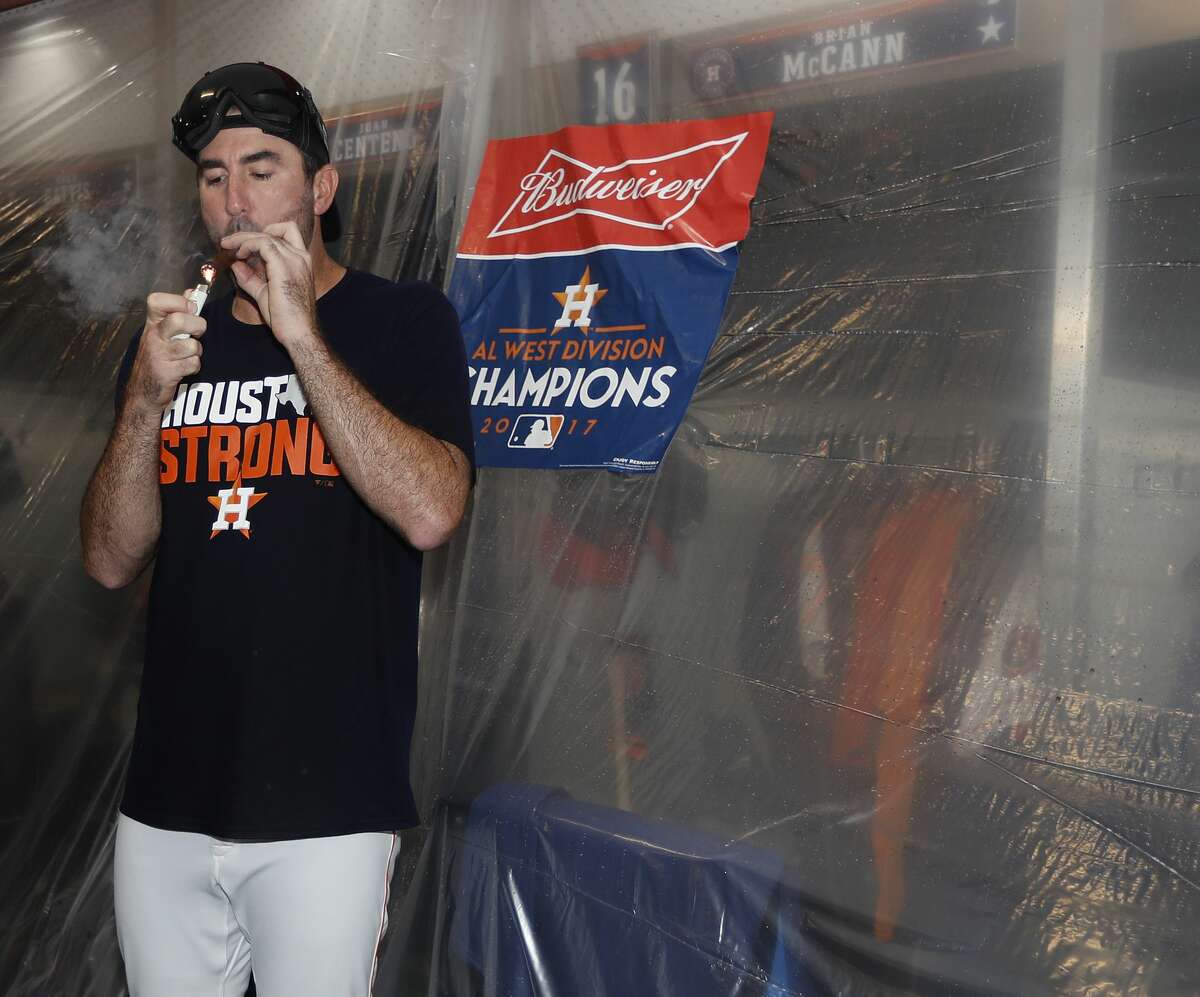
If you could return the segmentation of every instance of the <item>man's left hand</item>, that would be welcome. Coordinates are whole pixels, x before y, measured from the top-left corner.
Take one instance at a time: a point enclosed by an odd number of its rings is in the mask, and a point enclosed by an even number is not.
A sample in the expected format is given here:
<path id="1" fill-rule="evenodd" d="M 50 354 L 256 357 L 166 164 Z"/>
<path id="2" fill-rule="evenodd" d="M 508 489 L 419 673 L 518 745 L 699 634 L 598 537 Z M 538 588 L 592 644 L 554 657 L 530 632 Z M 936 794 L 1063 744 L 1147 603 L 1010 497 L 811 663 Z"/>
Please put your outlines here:
<path id="1" fill-rule="evenodd" d="M 267 225 L 262 232 L 240 232 L 224 237 L 220 245 L 237 257 L 230 268 L 238 286 L 254 300 L 264 320 L 280 343 L 286 347 L 316 333 L 317 325 L 315 307 L 315 290 L 311 259 L 295 222 L 290 221 Z M 255 254 L 261 259 L 265 275 L 249 264 L 246 259 Z"/>

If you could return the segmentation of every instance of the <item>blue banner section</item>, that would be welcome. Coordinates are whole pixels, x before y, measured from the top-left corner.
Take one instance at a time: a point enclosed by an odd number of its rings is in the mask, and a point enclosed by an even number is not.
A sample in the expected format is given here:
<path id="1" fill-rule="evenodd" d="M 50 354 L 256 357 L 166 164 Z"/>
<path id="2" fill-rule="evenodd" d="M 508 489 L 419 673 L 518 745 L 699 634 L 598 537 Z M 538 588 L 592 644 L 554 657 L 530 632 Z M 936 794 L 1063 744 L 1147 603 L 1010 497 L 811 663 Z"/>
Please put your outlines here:
<path id="1" fill-rule="evenodd" d="M 461 316 L 469 366 L 477 461 L 480 466 L 534 468 L 604 468 L 626 472 L 654 472 L 683 416 L 718 328 L 738 260 L 736 247 L 721 252 L 689 247 L 655 251 L 614 249 L 532 259 L 494 259 L 458 258 L 449 293 Z"/>

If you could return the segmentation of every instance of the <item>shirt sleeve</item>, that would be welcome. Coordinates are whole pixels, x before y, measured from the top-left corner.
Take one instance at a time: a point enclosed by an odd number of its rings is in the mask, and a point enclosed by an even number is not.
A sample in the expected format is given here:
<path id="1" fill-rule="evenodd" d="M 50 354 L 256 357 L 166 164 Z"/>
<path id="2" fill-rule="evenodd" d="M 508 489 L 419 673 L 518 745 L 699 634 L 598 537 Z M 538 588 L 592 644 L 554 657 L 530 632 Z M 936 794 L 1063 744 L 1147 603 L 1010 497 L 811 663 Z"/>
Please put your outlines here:
<path id="1" fill-rule="evenodd" d="M 385 337 L 378 352 L 381 370 L 388 373 L 376 379 L 375 392 L 380 401 L 398 416 L 438 439 L 456 446 L 469 460 L 474 481 L 474 436 L 469 407 L 469 388 L 465 348 L 456 311 L 442 292 L 428 284 L 404 285 L 406 291 L 391 334 Z"/>

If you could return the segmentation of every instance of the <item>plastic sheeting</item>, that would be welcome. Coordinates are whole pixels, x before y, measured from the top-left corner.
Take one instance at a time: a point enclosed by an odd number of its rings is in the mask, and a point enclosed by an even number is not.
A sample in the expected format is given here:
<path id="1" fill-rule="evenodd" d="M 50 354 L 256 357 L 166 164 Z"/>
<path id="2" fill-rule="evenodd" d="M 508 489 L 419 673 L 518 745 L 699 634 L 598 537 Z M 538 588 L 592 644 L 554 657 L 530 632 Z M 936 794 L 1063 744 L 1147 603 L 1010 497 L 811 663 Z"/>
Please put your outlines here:
<path id="1" fill-rule="evenodd" d="M 78 500 L 109 427 L 114 371 L 150 288 L 187 286 L 202 243 L 185 162 L 167 144 L 167 120 L 185 87 L 210 65 L 256 57 L 283 65 L 312 87 L 339 144 L 342 261 L 389 275 L 444 280 L 486 139 L 591 122 L 618 111 L 653 121 L 773 108 L 777 121 L 729 309 L 685 421 L 658 475 L 637 481 L 605 473 L 482 471 L 468 521 L 445 552 L 427 561 L 415 782 L 426 819 L 422 847 L 403 856 L 378 993 L 435 995 L 1186 994 L 1200 990 L 1193 940 L 1200 907 L 1200 493 L 1196 145 L 1200 19 L 1183 4 L 1018 2 L 1016 43 L 999 51 L 713 101 L 700 68 L 736 65 L 749 42 L 883 15 L 820 3 L 624 3 L 259 4 L 50 1 L 0 15 L 0 119 L 7 137 L 0 170 L 0 987 L 14 995 L 122 993 L 110 902 L 111 836 L 136 699 L 146 582 L 108 594 L 84 578 L 74 529 Z M 625 76 L 646 86 L 591 100 L 621 73 L 622 49 L 578 49 L 650 32 L 654 55 Z M 963 18 L 1011 5 L 961 0 Z"/>

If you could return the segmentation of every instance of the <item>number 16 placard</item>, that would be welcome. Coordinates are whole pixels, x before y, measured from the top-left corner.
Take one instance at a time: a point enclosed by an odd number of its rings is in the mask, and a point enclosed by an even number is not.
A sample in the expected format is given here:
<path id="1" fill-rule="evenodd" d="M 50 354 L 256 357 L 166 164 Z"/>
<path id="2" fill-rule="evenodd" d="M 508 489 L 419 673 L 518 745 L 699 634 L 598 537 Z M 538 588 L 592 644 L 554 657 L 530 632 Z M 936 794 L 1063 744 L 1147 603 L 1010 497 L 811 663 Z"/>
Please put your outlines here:
<path id="1" fill-rule="evenodd" d="M 655 41 L 652 35 L 635 37 L 582 47 L 578 51 L 582 122 L 599 125 L 648 122 L 654 118 L 654 60 Z"/>

